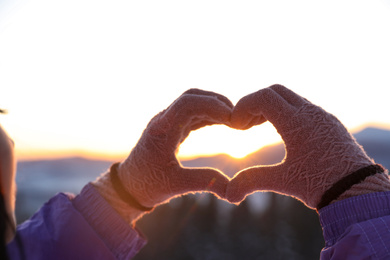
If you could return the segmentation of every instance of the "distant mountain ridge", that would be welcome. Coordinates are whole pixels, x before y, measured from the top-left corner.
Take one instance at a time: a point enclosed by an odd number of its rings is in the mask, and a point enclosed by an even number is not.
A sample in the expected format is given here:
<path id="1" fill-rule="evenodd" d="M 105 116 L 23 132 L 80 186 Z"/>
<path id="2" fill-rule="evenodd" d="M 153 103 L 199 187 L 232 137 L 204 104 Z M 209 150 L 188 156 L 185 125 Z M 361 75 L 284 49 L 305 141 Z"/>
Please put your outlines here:
<path id="1" fill-rule="evenodd" d="M 361 146 L 362 145 L 364 149 L 369 156 L 375 160 L 375 162 L 381 164 L 386 168 L 390 170 L 390 131 L 388 130 L 368 127 L 357 133 L 353 135 Z"/>
<path id="2" fill-rule="evenodd" d="M 355 138 L 359 141 L 366 141 L 364 140 L 371 141 L 378 140 L 382 141 L 386 141 L 390 142 L 390 130 L 381 129 L 379 128 L 368 127 L 360 131 L 355 134 L 353 134 Z"/>
<path id="3" fill-rule="evenodd" d="M 280 143 L 275 145 L 270 146 L 266 146 L 251 154 L 241 159 L 237 159 L 225 154 L 222 154 L 214 156 L 204 157 L 200 157 L 196 159 L 189 160 L 185 160 L 181 161 L 182 165 L 186 167 L 211 167 L 216 168 L 224 172 L 227 176 L 232 177 L 239 171 L 248 167 L 258 165 L 271 165 L 282 161 L 285 155 L 284 144 Z"/>
<path id="4" fill-rule="evenodd" d="M 220 154 L 213 156 L 199 157 L 195 159 L 185 160 L 180 160 L 184 167 L 214 167 L 220 169 L 229 176 L 233 176 L 236 172 L 249 166 L 260 165 L 271 165 L 282 161 L 285 155 L 285 151 L 283 142 L 278 144 L 266 146 L 251 154 L 241 159 L 237 159 L 225 154 Z M 85 159 L 85 158 L 76 157 L 72 158 L 66 158 L 54 160 L 20 161 L 18 164 L 18 176 L 27 174 L 33 172 L 41 177 L 48 175 L 67 176 L 80 176 L 81 173 L 90 177 L 94 177 L 107 170 L 112 162 L 110 161 Z M 361 144 L 367 153 L 371 157 L 388 168 L 390 168 L 390 130 L 368 127 L 357 133 L 353 134 L 359 144 Z"/>

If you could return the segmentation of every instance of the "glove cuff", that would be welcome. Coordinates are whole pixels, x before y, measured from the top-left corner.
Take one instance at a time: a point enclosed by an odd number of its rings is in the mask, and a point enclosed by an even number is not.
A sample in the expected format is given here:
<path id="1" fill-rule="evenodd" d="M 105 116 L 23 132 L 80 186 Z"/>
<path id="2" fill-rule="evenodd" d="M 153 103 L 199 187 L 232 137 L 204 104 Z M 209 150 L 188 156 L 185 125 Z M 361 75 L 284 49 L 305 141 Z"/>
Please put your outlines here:
<path id="1" fill-rule="evenodd" d="M 119 197 L 117 192 L 112 182 L 111 176 L 111 172 L 106 172 L 100 177 L 92 183 L 96 189 L 103 197 L 119 214 L 124 220 L 130 224 L 133 224 L 147 212 L 142 210 L 141 210 L 131 205 Z"/>
<path id="2" fill-rule="evenodd" d="M 110 173 L 109 173 L 112 184 L 115 191 L 119 197 L 121 199 L 131 207 L 138 209 L 138 210 L 147 212 L 151 211 L 155 208 L 153 207 L 146 207 L 142 205 L 128 192 L 126 190 L 118 176 L 118 170 L 117 170 L 120 163 L 115 163 L 111 166 L 110 171 Z"/>
<path id="3" fill-rule="evenodd" d="M 321 200 L 317 206 L 317 211 L 324 207 L 328 205 L 333 201 L 338 199 L 341 195 L 350 190 L 352 186 L 363 182 L 367 177 L 372 176 L 377 174 L 381 174 L 385 172 L 385 170 L 379 163 L 374 165 L 370 165 L 366 167 L 360 169 L 344 177 L 337 182 L 329 189 L 323 194 Z"/>

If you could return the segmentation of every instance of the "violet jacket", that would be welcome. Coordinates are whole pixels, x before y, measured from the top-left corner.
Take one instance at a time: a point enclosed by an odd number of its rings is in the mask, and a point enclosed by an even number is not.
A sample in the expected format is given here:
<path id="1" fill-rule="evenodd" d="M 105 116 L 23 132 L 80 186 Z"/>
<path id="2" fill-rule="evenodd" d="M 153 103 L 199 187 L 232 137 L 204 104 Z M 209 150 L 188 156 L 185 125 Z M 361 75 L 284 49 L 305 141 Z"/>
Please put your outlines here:
<path id="1" fill-rule="evenodd" d="M 120 216 L 97 191 L 92 184 L 88 184 L 83 189 L 79 195 L 75 197 L 69 194 L 60 193 L 51 199 L 36 213 L 29 220 L 18 226 L 17 233 L 21 241 L 21 245 L 18 244 L 16 238 L 9 244 L 7 248 L 10 259 L 22 259 L 23 252 L 26 260 L 35 259 L 39 260 L 68 259 L 130 259 L 146 244 L 146 240 L 140 233 L 121 218 Z"/>
<path id="2" fill-rule="evenodd" d="M 22 249 L 27 260 L 34 259 L 131 259 L 147 242 L 140 232 L 128 225 L 99 194 L 89 183 L 84 188 L 79 196 L 75 197 L 61 193 L 55 196 L 48 202 L 29 220 L 18 227 L 17 233 L 23 243 L 20 249 L 15 239 L 8 247 L 10 259 L 20 259 Z M 390 259 L 390 192 L 380 192 L 355 197 L 338 202 L 324 208 L 319 211 L 320 220 L 323 230 L 326 244 L 321 253 L 321 259 L 343 260 L 376 259 Z"/>
<path id="3" fill-rule="evenodd" d="M 321 253 L 321 259 L 343 260 L 378 259 L 390 259 L 390 192 L 378 192 L 354 197 L 337 202 L 325 207 L 319 211 L 320 221 L 323 230 L 325 242 L 325 247 Z"/>

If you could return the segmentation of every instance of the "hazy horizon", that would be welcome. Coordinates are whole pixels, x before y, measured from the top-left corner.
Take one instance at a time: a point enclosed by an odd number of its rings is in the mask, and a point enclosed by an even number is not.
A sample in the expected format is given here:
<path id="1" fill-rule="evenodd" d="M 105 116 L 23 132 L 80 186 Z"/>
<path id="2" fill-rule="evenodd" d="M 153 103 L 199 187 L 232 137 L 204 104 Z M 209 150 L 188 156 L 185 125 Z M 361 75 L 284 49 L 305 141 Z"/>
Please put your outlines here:
<path id="1" fill-rule="evenodd" d="M 119 154 L 112 154 L 96 153 L 85 151 L 50 151 L 50 156 L 42 154 L 35 154 L 30 157 L 18 157 L 18 161 L 28 161 L 51 160 L 58 160 L 70 158 L 83 158 L 89 160 L 114 161 L 121 161 L 125 159 L 131 151 L 132 146 L 127 153 Z M 244 159 L 245 157 L 257 152 L 262 149 L 266 147 L 278 145 L 283 142 L 280 138 L 280 141 L 272 143 L 267 144 L 255 150 L 243 157 L 235 157 L 227 153 L 223 153 L 203 154 L 197 154 L 190 156 L 180 156 L 180 151 L 177 158 L 181 161 L 195 160 L 199 158 L 210 157 L 221 155 L 228 156 L 236 160 Z M 390 125 L 387 127 L 383 125 L 371 124 L 373 125 L 363 125 L 352 130 L 349 131 L 354 135 L 367 129 L 372 128 L 378 129 L 390 132 Z"/>

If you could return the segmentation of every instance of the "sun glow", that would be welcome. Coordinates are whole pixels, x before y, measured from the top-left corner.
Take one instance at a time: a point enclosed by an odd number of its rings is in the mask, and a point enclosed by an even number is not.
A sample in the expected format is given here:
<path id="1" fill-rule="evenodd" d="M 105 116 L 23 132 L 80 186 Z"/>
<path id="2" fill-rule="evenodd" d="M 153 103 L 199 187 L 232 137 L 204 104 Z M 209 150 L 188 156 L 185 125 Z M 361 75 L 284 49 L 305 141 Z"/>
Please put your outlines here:
<path id="1" fill-rule="evenodd" d="M 0 1 L 0 107 L 8 110 L 9 114 L 1 117 L 1 123 L 15 141 L 18 158 L 58 157 L 72 155 L 104 158 L 123 157 L 134 147 L 150 119 L 168 106 L 182 93 L 192 87 L 221 93 L 235 103 L 244 96 L 276 83 L 284 85 L 335 115 L 349 128 L 353 129 L 369 122 L 375 122 L 386 126 L 390 125 L 388 114 L 390 43 L 390 34 L 382 33 L 388 30 L 390 6 L 386 1 L 330 1 L 318 3 L 314 1 L 192 1 L 117 1 L 113 2 L 85 0 L 74 1 L 26 0 Z M 242 158 L 266 145 L 282 141 L 272 125 L 265 124 L 245 131 L 232 130 L 225 126 L 210 126 L 191 133 L 180 149 L 179 158 L 190 158 L 224 153 L 236 158 Z M 360 106 L 367 100 L 375 100 L 375 106 Z"/>
<path id="2" fill-rule="evenodd" d="M 226 154 L 234 158 L 243 158 L 248 155 L 267 145 L 273 144 L 278 142 L 282 142 L 282 139 L 273 126 L 267 122 L 262 125 L 253 127 L 245 131 L 232 129 L 225 126 L 217 125 L 219 126 L 209 126 L 193 132 L 190 135 L 181 146 L 179 152 L 179 158 L 186 159 L 203 156 L 207 156 L 219 154 Z"/>

